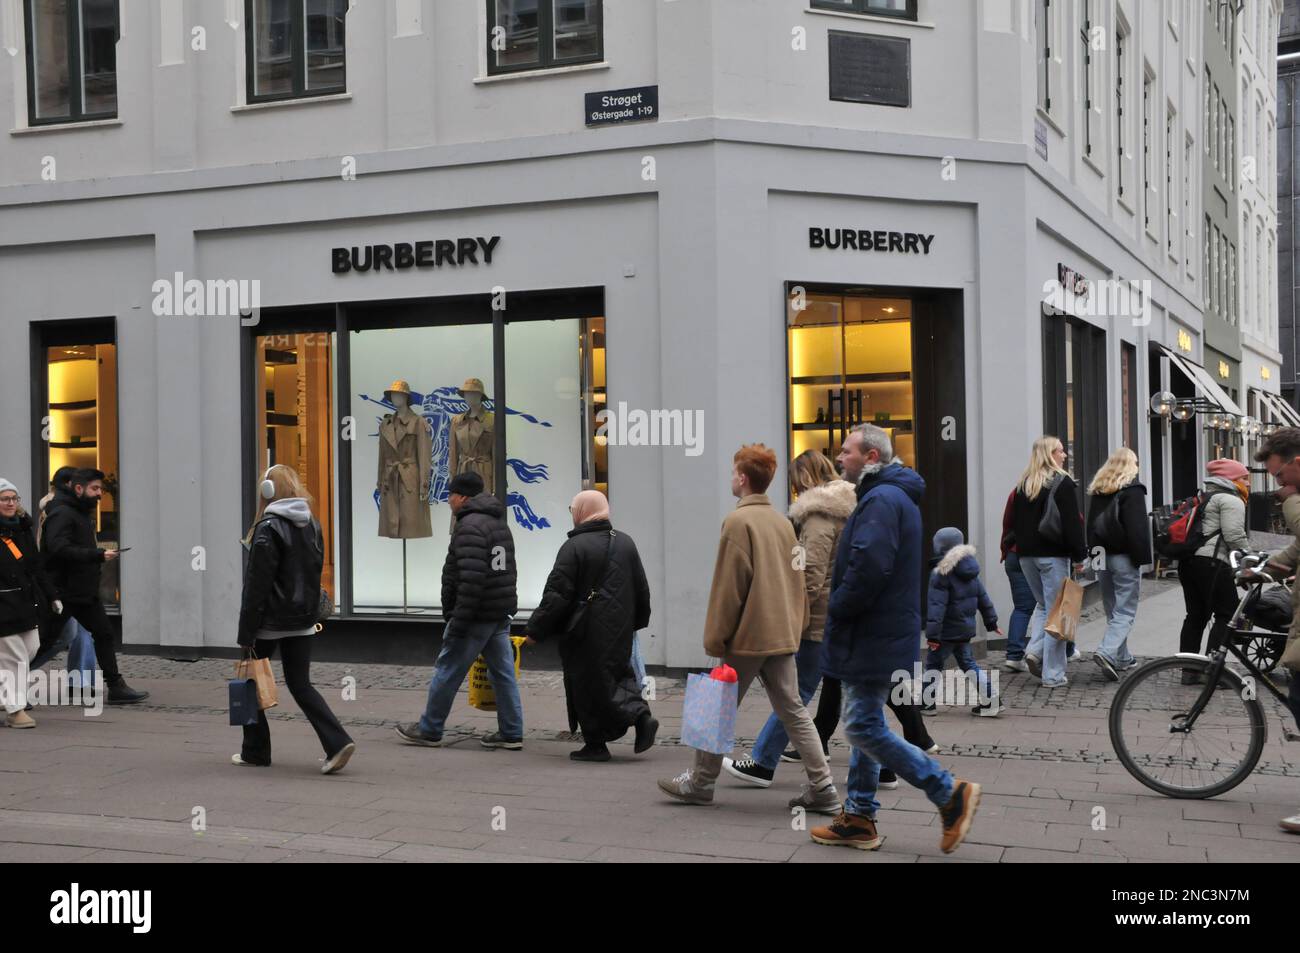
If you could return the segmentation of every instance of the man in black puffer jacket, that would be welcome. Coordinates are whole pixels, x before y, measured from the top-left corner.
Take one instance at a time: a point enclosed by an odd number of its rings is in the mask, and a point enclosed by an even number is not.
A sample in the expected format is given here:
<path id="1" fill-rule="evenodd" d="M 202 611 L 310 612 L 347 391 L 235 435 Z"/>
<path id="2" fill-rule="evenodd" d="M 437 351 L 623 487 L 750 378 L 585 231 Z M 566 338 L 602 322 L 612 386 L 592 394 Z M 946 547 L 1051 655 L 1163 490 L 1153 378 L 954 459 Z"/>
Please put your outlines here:
<path id="1" fill-rule="evenodd" d="M 96 657 L 107 687 L 109 704 L 128 704 L 142 701 L 150 693 L 132 690 L 118 671 L 115 646 L 116 636 L 99 596 L 100 571 L 103 562 L 119 558 L 118 552 L 102 550 L 97 546 L 93 515 L 103 492 L 103 472 L 88 469 L 77 471 L 68 486 L 59 488 L 45 510 L 46 519 L 42 534 L 42 553 L 66 614 L 59 624 L 61 629 L 68 615 L 74 617 L 93 639 Z"/>
<path id="2" fill-rule="evenodd" d="M 441 746 L 445 722 L 456 694 L 476 658 L 482 654 L 495 692 L 499 730 L 480 739 L 484 748 L 522 749 L 523 714 L 515 673 L 514 656 L 508 625 L 517 608 L 515 553 L 503 502 L 484 492 L 483 478 L 470 471 L 453 478 L 449 487 L 449 501 L 456 518 L 442 577 L 442 610 L 446 621 L 441 648 L 430 685 L 426 710 L 419 722 L 399 724 L 396 731 L 405 742 L 433 747 Z"/>

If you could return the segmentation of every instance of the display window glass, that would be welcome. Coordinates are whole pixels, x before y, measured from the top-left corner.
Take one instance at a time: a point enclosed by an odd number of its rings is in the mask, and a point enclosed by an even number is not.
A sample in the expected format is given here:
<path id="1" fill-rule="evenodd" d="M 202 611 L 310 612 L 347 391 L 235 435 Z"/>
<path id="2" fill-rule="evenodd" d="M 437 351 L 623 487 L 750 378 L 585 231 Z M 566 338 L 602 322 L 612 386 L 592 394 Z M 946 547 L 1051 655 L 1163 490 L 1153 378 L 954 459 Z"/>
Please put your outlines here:
<path id="1" fill-rule="evenodd" d="M 788 350 L 790 433 L 789 440 L 792 457 L 812 448 L 834 459 L 847 433 L 860 423 L 873 423 L 889 432 L 898 458 L 909 467 L 915 467 L 913 413 L 915 404 L 912 368 L 912 307 L 910 299 L 863 295 L 809 294 L 794 288 L 788 303 Z"/>
<path id="2" fill-rule="evenodd" d="M 60 468 L 98 469 L 105 474 L 103 495 L 96 511 L 96 534 L 102 548 L 117 548 L 120 544 L 120 523 L 116 346 L 111 343 L 55 345 L 46 348 L 48 410 L 47 475 L 51 477 Z M 103 563 L 100 579 L 100 596 L 106 605 L 120 605 L 119 562 Z M 38 500 L 47 491 L 47 486 L 25 503 L 34 516 Z"/>
<path id="3" fill-rule="evenodd" d="M 362 330 L 349 335 L 350 412 L 356 423 L 356 439 L 351 443 L 352 603 L 355 612 L 392 610 L 433 611 L 440 606 L 441 572 L 452 527 L 448 493 L 453 453 L 469 457 L 466 447 L 452 447 L 456 418 L 470 412 L 469 400 L 459 392 L 467 378 L 479 378 L 490 390 L 493 364 L 492 327 L 488 324 Z M 396 407 L 399 383 L 409 385 L 409 412 Z M 479 454 L 493 442 L 480 425 L 473 437 Z M 495 407 L 485 394 L 481 409 L 495 418 Z"/>
<path id="4" fill-rule="evenodd" d="M 324 330 L 316 332 L 261 335 L 255 339 L 257 445 L 258 477 L 273 465 L 290 465 L 299 475 L 312 498 L 312 508 L 320 522 L 326 551 L 321 584 L 338 604 L 335 506 L 334 375 L 335 334 Z"/>

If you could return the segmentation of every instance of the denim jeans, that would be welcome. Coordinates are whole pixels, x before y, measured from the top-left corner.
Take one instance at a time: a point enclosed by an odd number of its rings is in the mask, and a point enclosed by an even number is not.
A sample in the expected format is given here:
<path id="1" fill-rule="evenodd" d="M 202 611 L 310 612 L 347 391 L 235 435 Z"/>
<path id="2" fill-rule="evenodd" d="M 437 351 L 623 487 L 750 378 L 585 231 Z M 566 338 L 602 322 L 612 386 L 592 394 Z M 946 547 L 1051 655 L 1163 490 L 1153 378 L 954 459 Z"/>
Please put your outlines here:
<path id="1" fill-rule="evenodd" d="M 775 770 L 789 741 L 788 734 L 774 711 L 769 717 L 756 739 L 753 748 L 752 757 L 755 762 L 770 770 Z M 806 706 L 815 693 L 820 680 L 821 642 L 803 639 L 795 656 L 796 674 L 800 701 Z"/>
<path id="2" fill-rule="evenodd" d="M 869 684 L 844 682 L 844 730 L 852 749 L 844 810 L 851 814 L 874 818 L 879 808 L 876 796 L 880 769 L 883 765 L 914 786 L 922 789 L 931 802 L 941 808 L 951 799 L 954 784 L 952 775 L 924 751 L 895 735 L 886 725 L 883 706 L 894 686 L 886 682 Z"/>
<path id="3" fill-rule="evenodd" d="M 990 676 L 977 665 L 970 642 L 939 642 L 939 650 L 932 649 L 927 653 L 925 680 L 927 684 L 934 680 L 940 688 L 943 684 L 942 670 L 949 654 L 954 656 L 961 671 L 975 676 L 978 695 L 976 704 L 983 705 L 995 702 Z M 936 702 L 945 702 L 939 688 L 931 689 L 934 694 L 926 697 L 933 697 Z"/>
<path id="4" fill-rule="evenodd" d="M 1042 660 L 1042 681 L 1047 684 L 1064 682 L 1066 678 L 1066 664 L 1067 654 L 1066 643 L 1046 634 L 1045 627 L 1048 611 L 1055 601 L 1065 581 L 1069 577 L 1070 564 L 1069 557 L 1022 557 L 1019 562 L 1036 601 L 1036 606 L 1030 624 L 1030 640 L 1026 653 Z"/>
<path id="5" fill-rule="evenodd" d="M 1037 602 L 1023 572 L 1018 554 L 1010 550 L 1006 556 L 1005 567 L 1010 585 L 1013 602 L 1013 609 L 1007 631 L 1006 659 L 1011 660 L 1023 659 L 1028 639 L 1028 631 L 1032 614 Z"/>
<path id="6" fill-rule="evenodd" d="M 514 669 L 514 658 L 509 636 L 508 619 L 501 622 L 462 624 L 453 621 L 448 623 L 444 632 L 442 645 L 430 683 L 426 709 L 419 723 L 420 730 L 438 737 L 442 737 L 446 719 L 458 691 L 476 658 L 481 654 L 485 660 L 496 698 L 498 723 L 501 734 L 511 740 L 522 739 L 524 728 L 522 706 Z"/>
<path id="7" fill-rule="evenodd" d="M 1108 554 L 1106 558 L 1106 569 L 1098 572 L 1102 589 L 1103 603 L 1108 625 L 1097 652 L 1117 668 L 1125 668 L 1135 661 L 1127 646 L 1127 640 L 1135 621 L 1139 598 L 1140 578 L 1140 568 L 1134 565 L 1130 557 L 1122 554 Z"/>

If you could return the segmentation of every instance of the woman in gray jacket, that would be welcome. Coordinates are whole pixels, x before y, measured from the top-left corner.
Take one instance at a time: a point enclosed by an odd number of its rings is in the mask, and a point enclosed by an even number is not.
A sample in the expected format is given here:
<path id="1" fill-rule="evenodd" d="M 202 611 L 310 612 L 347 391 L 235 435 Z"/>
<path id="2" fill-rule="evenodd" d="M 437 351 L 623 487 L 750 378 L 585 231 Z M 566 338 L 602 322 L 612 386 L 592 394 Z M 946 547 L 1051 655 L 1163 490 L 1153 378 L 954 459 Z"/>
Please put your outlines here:
<path id="1" fill-rule="evenodd" d="M 1200 653 L 1202 636 L 1209 619 L 1214 618 L 1206 650 L 1210 652 L 1221 646 L 1226 635 L 1227 625 L 1239 602 L 1233 579 L 1230 558 L 1231 551 L 1250 548 L 1246 528 L 1246 501 L 1249 491 L 1249 471 L 1245 465 L 1235 460 L 1224 458 L 1209 461 L 1205 489 L 1211 495 L 1205 505 L 1202 529 L 1206 541 L 1194 555 L 1179 561 L 1178 574 L 1185 598 L 1186 614 L 1180 637 L 1180 652 Z M 1185 670 L 1182 684 L 1197 684 L 1202 677 L 1198 671 Z"/>

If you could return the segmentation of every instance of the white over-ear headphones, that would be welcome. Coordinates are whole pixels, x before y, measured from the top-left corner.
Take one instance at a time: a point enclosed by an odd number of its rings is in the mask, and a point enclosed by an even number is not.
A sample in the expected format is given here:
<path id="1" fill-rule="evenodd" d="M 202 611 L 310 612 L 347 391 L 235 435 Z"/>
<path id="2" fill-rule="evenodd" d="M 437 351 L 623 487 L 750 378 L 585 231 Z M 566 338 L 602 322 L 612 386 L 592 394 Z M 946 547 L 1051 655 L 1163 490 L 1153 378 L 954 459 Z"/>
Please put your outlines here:
<path id="1" fill-rule="evenodd" d="M 269 479 L 269 475 L 274 466 L 267 470 L 259 487 L 259 491 L 262 498 L 269 501 L 274 498 L 276 490 L 274 483 Z"/>

